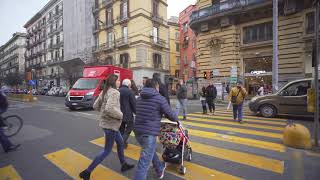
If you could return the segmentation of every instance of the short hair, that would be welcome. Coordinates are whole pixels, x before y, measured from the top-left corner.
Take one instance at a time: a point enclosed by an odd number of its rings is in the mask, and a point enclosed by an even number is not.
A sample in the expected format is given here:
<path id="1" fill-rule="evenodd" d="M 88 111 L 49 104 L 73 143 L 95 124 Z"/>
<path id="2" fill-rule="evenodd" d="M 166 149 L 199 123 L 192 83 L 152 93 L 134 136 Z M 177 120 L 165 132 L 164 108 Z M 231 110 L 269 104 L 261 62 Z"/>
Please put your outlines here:
<path id="1" fill-rule="evenodd" d="M 122 85 L 126 86 L 130 86 L 131 85 L 131 81 L 128 79 L 124 79 L 122 83 Z"/>
<path id="2" fill-rule="evenodd" d="M 158 86 L 159 84 L 156 80 L 152 79 L 147 79 L 146 82 L 145 87 L 150 88 L 156 88 L 157 84 Z"/>

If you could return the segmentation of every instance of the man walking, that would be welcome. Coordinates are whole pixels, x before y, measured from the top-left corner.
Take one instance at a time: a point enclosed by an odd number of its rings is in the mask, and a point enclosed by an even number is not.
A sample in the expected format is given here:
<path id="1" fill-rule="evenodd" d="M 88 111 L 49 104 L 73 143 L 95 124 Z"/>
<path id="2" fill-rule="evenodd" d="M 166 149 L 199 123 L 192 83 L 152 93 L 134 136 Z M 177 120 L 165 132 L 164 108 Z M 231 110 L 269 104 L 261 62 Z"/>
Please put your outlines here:
<path id="1" fill-rule="evenodd" d="M 237 86 L 232 88 L 229 96 L 230 100 L 233 105 L 233 115 L 235 122 L 237 119 L 239 123 L 242 123 L 243 113 L 243 104 L 244 100 L 247 95 L 247 92 L 243 86 L 243 85 L 242 81 L 238 81 L 237 84 Z"/>
<path id="2" fill-rule="evenodd" d="M 167 86 L 163 83 L 161 81 L 160 74 L 158 73 L 154 73 L 153 76 L 153 80 L 157 81 L 157 82 L 159 85 L 159 92 L 161 95 L 165 97 L 169 105 L 170 105 L 170 100 Z"/>
<path id="3" fill-rule="evenodd" d="M 122 83 L 122 87 L 119 89 L 120 93 L 120 100 L 121 110 L 123 114 L 123 118 L 122 123 L 119 130 L 122 136 L 123 136 L 124 144 L 124 145 L 126 149 L 128 144 L 127 141 L 133 129 L 134 120 L 133 113 L 136 113 L 136 101 L 135 96 L 133 92 L 130 88 L 131 88 L 131 82 L 129 79 L 125 79 Z"/>
<path id="4" fill-rule="evenodd" d="M 183 113 L 183 120 L 186 120 L 187 108 L 187 88 L 183 80 L 180 80 L 180 82 L 177 92 L 177 105 L 176 103 L 177 114 L 179 114 L 182 107 Z"/>
<path id="5" fill-rule="evenodd" d="M 142 148 L 141 150 L 140 157 L 135 175 L 133 180 L 145 180 L 151 161 L 159 179 L 163 179 L 166 166 L 166 163 L 161 163 L 156 153 L 157 137 L 160 133 L 160 123 L 162 114 L 165 114 L 168 119 L 174 121 L 178 120 L 175 112 L 172 111 L 165 97 L 161 96 L 159 92 L 159 85 L 157 81 L 150 79 L 148 79 L 144 88 L 141 93 L 141 97 L 138 98 L 137 103 L 137 107 L 136 118 L 134 126 L 134 130 L 136 138 Z"/>
<path id="6" fill-rule="evenodd" d="M 215 109 L 215 102 L 214 102 L 216 98 L 217 94 L 217 90 L 215 86 L 214 87 L 213 82 L 210 82 L 209 86 L 206 89 L 206 100 L 211 114 L 214 115 Z"/>

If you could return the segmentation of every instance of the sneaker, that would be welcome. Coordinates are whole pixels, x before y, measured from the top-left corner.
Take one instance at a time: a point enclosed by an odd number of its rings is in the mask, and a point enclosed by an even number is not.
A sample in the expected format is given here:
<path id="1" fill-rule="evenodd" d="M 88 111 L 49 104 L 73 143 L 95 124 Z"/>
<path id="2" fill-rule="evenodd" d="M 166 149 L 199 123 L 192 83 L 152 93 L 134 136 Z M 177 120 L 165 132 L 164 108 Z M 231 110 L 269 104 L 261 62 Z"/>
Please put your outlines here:
<path id="1" fill-rule="evenodd" d="M 90 177 L 91 173 L 89 171 L 85 170 L 83 171 L 79 174 L 79 177 L 84 180 L 90 180 Z"/>
<path id="2" fill-rule="evenodd" d="M 128 164 L 129 163 L 124 163 L 121 168 L 121 172 L 124 172 L 133 168 L 134 168 L 134 165 Z"/>
<path id="3" fill-rule="evenodd" d="M 243 122 L 242 120 L 238 120 L 238 121 L 241 125 Z"/>
<path id="4" fill-rule="evenodd" d="M 0 127 L 1 130 L 6 130 L 10 127 L 6 126 L 1 126 L 3 127 Z"/>
<path id="5" fill-rule="evenodd" d="M 168 166 L 166 165 L 168 164 L 164 163 L 164 166 L 162 170 L 158 175 L 158 177 L 159 179 L 163 179 L 166 167 Z"/>
<path id="6" fill-rule="evenodd" d="M 15 151 L 22 145 L 18 144 L 17 145 L 13 145 L 9 147 L 9 148 L 5 150 L 6 153 L 10 152 Z"/>

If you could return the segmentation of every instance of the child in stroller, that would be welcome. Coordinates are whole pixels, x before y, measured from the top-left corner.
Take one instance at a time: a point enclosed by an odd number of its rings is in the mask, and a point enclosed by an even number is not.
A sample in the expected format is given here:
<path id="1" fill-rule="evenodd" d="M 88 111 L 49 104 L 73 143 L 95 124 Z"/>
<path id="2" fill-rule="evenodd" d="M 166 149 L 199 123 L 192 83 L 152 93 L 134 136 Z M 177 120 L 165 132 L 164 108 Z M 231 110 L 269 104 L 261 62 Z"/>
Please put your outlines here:
<path id="1" fill-rule="evenodd" d="M 163 120 L 162 122 L 161 120 L 161 127 L 159 139 L 162 144 L 164 148 L 164 152 L 162 155 L 164 161 L 167 162 L 180 165 L 178 171 L 179 173 L 184 174 L 186 173 L 186 168 L 184 165 L 184 159 L 188 160 L 186 161 L 191 161 L 192 157 L 192 149 L 190 145 L 188 133 L 188 131 L 184 129 L 180 123 L 181 122 L 175 122 Z"/>

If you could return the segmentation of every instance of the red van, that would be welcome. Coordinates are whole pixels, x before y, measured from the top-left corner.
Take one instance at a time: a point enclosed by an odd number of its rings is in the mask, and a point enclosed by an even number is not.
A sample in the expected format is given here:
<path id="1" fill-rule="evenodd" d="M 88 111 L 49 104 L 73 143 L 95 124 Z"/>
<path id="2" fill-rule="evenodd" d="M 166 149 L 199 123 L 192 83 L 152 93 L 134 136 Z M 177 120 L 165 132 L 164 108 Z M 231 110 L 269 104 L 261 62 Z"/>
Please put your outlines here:
<path id="1" fill-rule="evenodd" d="M 69 91 L 67 95 L 65 100 L 65 104 L 70 110 L 74 110 L 79 107 L 84 108 L 92 108 L 94 102 L 99 95 L 104 86 L 104 80 L 111 74 L 115 74 L 119 76 L 121 81 L 127 79 L 132 79 L 133 75 L 131 70 L 113 66 L 109 65 L 104 66 L 88 66 L 84 67 L 83 76 L 82 78 L 78 79 L 71 89 Z"/>

